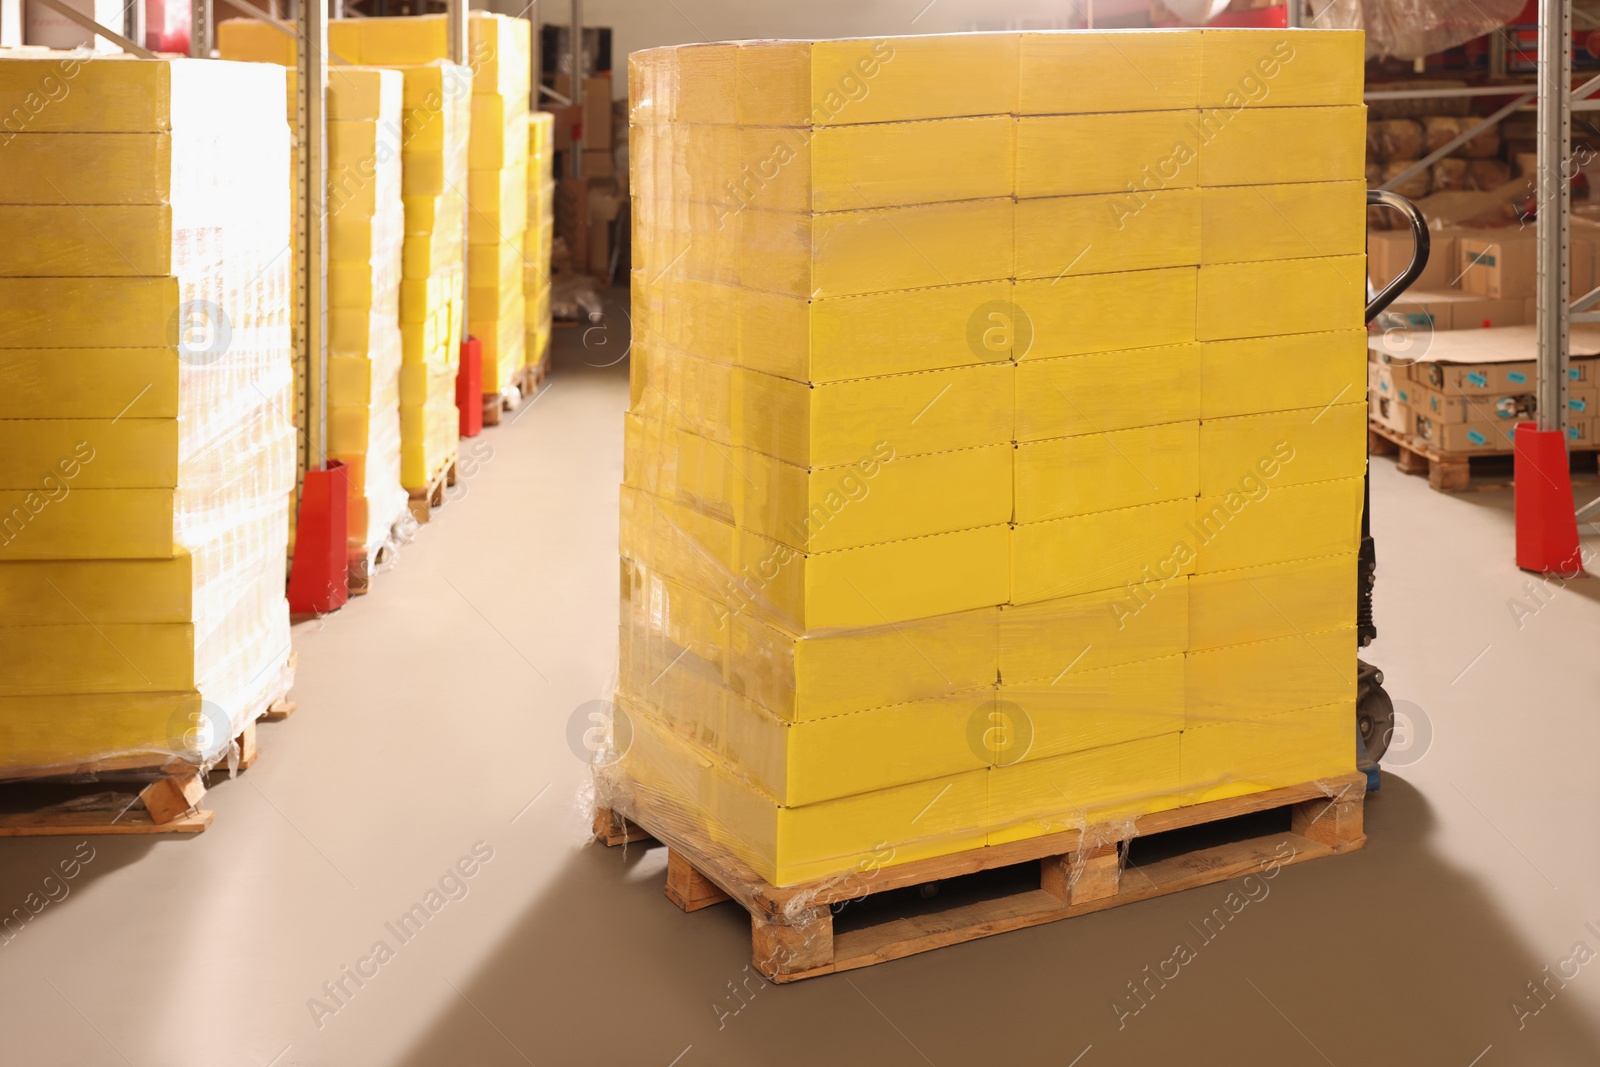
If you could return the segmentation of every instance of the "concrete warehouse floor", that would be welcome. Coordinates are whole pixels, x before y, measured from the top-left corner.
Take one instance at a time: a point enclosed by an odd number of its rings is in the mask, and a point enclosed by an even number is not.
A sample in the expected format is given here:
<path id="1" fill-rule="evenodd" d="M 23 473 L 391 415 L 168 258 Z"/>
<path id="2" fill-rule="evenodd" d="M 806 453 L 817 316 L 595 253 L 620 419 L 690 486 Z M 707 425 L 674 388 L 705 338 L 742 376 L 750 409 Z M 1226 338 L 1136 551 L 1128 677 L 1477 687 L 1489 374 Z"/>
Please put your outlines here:
<path id="1" fill-rule="evenodd" d="M 573 709 L 607 693 L 615 653 L 617 493 L 627 366 L 606 366 L 622 338 L 563 329 L 551 386 L 513 421 L 463 446 L 469 469 L 454 497 L 365 596 L 327 620 L 299 627 L 298 714 L 262 728 L 260 762 L 206 796 L 217 822 L 199 837 L 0 840 L 0 912 L 20 906 L 64 857 L 92 855 L 59 898 L 0 949 L 0 1062 L 30 1065 L 185 1067 L 608 1065 L 977 1064 L 1552 1065 L 1600 1062 L 1600 938 L 1600 858 L 1592 844 L 1600 799 L 1600 581 L 1576 580 L 1519 624 L 1511 609 L 1530 579 L 1512 567 L 1510 493 L 1437 494 L 1384 458 L 1372 464 L 1382 640 L 1364 653 L 1431 724 L 1431 745 L 1414 744 L 1368 807 L 1366 851 L 1287 868 L 1209 944 L 1194 929 L 1230 890 L 1223 884 L 785 987 L 738 984 L 748 976 L 749 922 L 732 904 L 683 915 L 662 896 L 664 852 L 592 845 L 584 796 L 587 771 L 566 741 Z M 465 856 L 473 877 L 445 884 L 455 898 L 404 944 L 388 928 Z M 394 952 L 336 1011 L 316 1018 L 308 1004 L 384 939 Z M 1196 954 L 1138 1013 L 1117 1018 L 1132 983 L 1184 941 Z"/>

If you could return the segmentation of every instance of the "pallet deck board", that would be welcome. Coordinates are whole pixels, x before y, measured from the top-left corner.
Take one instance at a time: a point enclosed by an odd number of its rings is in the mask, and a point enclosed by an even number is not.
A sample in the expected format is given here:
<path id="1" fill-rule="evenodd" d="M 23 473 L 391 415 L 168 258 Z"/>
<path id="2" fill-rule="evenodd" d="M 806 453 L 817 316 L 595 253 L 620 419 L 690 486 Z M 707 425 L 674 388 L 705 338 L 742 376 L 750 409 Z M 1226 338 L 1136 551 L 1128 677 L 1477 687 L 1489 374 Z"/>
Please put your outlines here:
<path id="1" fill-rule="evenodd" d="M 1400 472 L 1428 477 L 1429 486 L 1443 493 L 1511 488 L 1513 481 L 1503 470 L 1492 476 L 1474 478 L 1471 471 L 1475 461 L 1480 467 L 1492 464 L 1502 467 L 1514 460 L 1514 452 L 1510 450 L 1493 452 L 1449 452 L 1395 430 L 1374 420 L 1369 420 L 1369 451 L 1371 455 L 1394 455 Z M 1575 447 L 1569 450 L 1583 472 L 1593 467 L 1600 454 L 1600 449 Z M 1573 485 L 1600 484 L 1600 479 L 1574 477 Z"/>
<path id="2" fill-rule="evenodd" d="M 30 811 L 0 813 L 0 837 L 166 834 L 170 833 L 191 834 L 203 832 L 214 821 L 214 811 L 194 810 L 165 823 L 155 823 L 148 812 L 138 804 L 138 793 L 109 792 L 91 797 L 92 803 L 70 803 L 43 806 Z"/>
<path id="3" fill-rule="evenodd" d="M 1239 877 L 1276 863 L 1282 866 L 1360 849 L 1366 844 L 1361 818 L 1366 786 L 1364 774 L 1355 774 L 1192 805 L 1136 818 L 1122 841 L 1072 830 L 781 887 L 771 886 L 741 860 L 698 829 L 692 818 L 635 789 L 627 799 L 627 813 L 603 807 L 595 812 L 596 839 L 608 844 L 654 840 L 669 849 L 665 895 L 686 912 L 731 899 L 751 917 L 753 964 L 770 979 L 781 983 L 867 966 L 950 945 L 1081 915 Z M 1030 865 L 1038 871 L 1037 881 L 984 898 L 887 918 L 852 929 L 835 929 L 832 906 L 885 893 Z M 1278 810 L 1288 811 L 1290 826 L 1279 831 L 1185 849 L 1147 862 L 1137 862 L 1135 844 L 1154 835 L 1238 826 L 1229 821 Z"/>

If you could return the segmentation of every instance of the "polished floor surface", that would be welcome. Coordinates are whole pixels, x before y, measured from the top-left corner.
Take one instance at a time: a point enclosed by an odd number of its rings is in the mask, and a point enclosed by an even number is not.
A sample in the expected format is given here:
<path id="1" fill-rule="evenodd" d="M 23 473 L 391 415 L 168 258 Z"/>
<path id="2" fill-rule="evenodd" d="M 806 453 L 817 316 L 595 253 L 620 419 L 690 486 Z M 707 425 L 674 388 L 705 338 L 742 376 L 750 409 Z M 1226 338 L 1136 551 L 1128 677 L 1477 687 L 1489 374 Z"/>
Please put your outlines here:
<path id="1" fill-rule="evenodd" d="M 1382 458 L 1373 463 L 1373 508 L 1380 553 L 1379 642 L 1368 650 L 1415 723 L 1403 755 L 1368 808 L 1366 851 L 1289 868 L 1209 941 L 1198 930 L 1230 890 L 1216 886 L 782 988 L 750 980 L 748 921 L 730 904 L 685 916 L 663 898 L 661 850 L 607 850 L 589 842 L 585 767 L 568 737 L 575 710 L 607 693 L 616 652 L 616 506 L 627 368 L 609 363 L 619 338 L 565 330 L 550 386 L 510 422 L 464 445 L 464 477 L 448 502 L 364 596 L 328 619 L 297 627 L 299 712 L 262 729 L 260 762 L 207 794 L 216 824 L 199 837 L 0 840 L 0 912 L 56 897 L 0 944 L 0 1063 L 41 1067 L 291 1067 L 588 1065 L 995 1064 L 1476 1065 L 1600 1063 L 1600 819 L 1600 581 L 1582 580 L 1537 591 L 1511 564 L 1509 492 L 1438 495 Z M 1169 981 L 1145 981 L 1182 941 L 1194 954 Z M 436 906 L 425 924 L 400 925 L 416 904 Z M 69 857 L 80 861 L 71 881 L 45 880 Z"/>

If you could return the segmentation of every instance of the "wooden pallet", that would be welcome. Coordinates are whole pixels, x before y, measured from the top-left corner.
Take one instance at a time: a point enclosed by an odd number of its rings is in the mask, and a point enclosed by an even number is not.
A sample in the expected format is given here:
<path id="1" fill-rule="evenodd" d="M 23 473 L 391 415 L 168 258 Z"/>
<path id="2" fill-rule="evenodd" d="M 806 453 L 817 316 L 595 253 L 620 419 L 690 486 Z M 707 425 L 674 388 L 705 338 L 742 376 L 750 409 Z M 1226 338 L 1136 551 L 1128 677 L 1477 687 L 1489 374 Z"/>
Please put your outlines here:
<path id="1" fill-rule="evenodd" d="M 1398 469 L 1403 473 L 1426 476 L 1431 487 L 1442 492 L 1460 492 L 1510 488 L 1514 483 L 1512 474 L 1514 461 L 1513 452 L 1479 453 L 1448 452 L 1374 421 L 1369 421 L 1369 451 L 1372 456 L 1395 455 Z M 1574 471 L 1581 474 L 1596 470 L 1597 449 L 1570 449 Z M 1578 478 L 1572 480 L 1575 485 L 1600 484 L 1600 478 Z"/>
<path id="2" fill-rule="evenodd" d="M 501 425 L 503 414 L 517 411 L 522 406 L 531 401 L 541 386 L 547 372 L 548 360 L 544 360 L 536 366 L 525 366 L 515 373 L 510 387 L 500 394 L 485 394 L 483 401 L 483 426 L 488 427 Z"/>
<path id="3" fill-rule="evenodd" d="M 774 887 L 668 806 L 635 790 L 625 812 L 601 808 L 595 821 L 597 837 L 609 844 L 657 840 L 669 847 L 665 895 L 686 912 L 731 899 L 750 912 L 754 967 L 779 984 L 864 967 L 949 945 L 1081 915 L 1363 847 L 1364 774 L 1356 774 L 1143 816 L 1135 821 L 1132 836 L 1122 840 L 1085 839 L 1080 831 L 1064 832 L 785 887 Z"/>
<path id="4" fill-rule="evenodd" d="M 349 561 L 348 574 L 348 593 L 353 596 L 365 595 L 370 592 L 372 578 L 378 567 L 388 563 L 395 553 L 395 546 L 392 540 L 388 540 L 361 556 L 352 557 Z"/>
<path id="5" fill-rule="evenodd" d="M 451 455 L 441 466 L 429 480 L 426 487 L 409 491 L 409 508 L 412 516 L 419 525 L 430 522 L 432 510 L 443 505 L 445 494 L 445 488 L 456 485 L 458 477 L 459 455 Z"/>
<path id="6" fill-rule="evenodd" d="M 191 834 L 202 832 L 213 823 L 214 811 L 192 809 L 165 822 L 155 822 L 150 813 L 140 802 L 142 794 L 128 789 L 83 793 L 71 791 L 63 787 L 37 786 L 29 792 L 37 799 L 35 806 L 23 811 L 0 810 L 0 837 L 71 836 L 180 833 Z"/>

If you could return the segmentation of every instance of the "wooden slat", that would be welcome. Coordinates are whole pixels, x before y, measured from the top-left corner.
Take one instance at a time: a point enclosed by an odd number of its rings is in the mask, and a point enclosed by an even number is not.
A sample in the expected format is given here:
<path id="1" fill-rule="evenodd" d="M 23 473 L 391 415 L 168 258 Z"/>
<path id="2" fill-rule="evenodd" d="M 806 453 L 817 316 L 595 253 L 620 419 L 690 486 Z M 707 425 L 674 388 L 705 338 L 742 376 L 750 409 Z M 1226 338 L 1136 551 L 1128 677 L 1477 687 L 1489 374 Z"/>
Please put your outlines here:
<path id="1" fill-rule="evenodd" d="M 927 915 L 896 919 L 866 928 L 833 934 L 834 960 L 829 964 L 774 977 L 780 983 L 871 965 L 962 942 L 1051 922 L 1231 879 L 1259 870 L 1274 860 L 1285 866 L 1333 854 L 1330 848 L 1294 834 L 1279 834 L 1208 848 L 1127 870 L 1116 894 L 1070 906 L 1043 889 L 965 905 Z M 1281 848 L 1286 843 L 1295 850 L 1290 858 L 1283 860 Z"/>
<path id="2" fill-rule="evenodd" d="M 0 837 L 198 833 L 210 826 L 214 818 L 214 812 L 207 810 L 194 811 L 163 824 L 155 824 L 138 801 L 135 793 L 121 794 L 101 794 L 90 806 L 81 803 L 52 806 L 29 812 L 0 814 Z"/>

